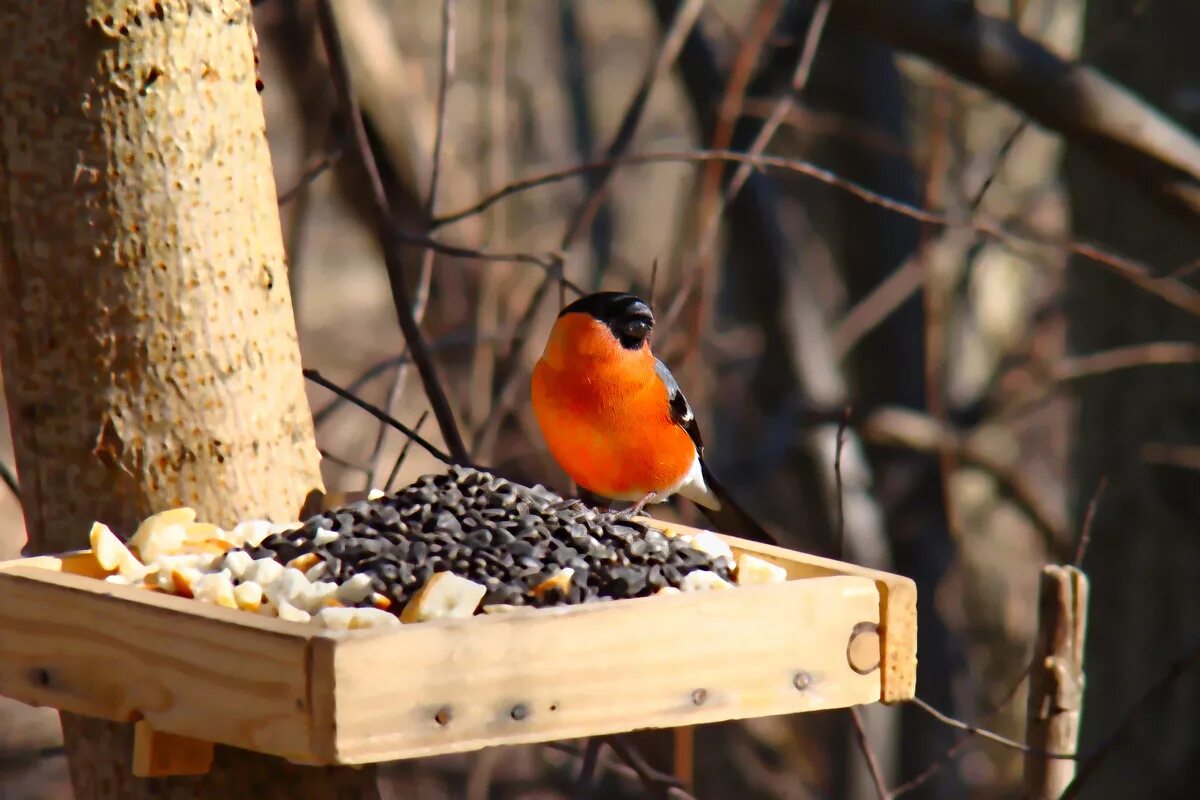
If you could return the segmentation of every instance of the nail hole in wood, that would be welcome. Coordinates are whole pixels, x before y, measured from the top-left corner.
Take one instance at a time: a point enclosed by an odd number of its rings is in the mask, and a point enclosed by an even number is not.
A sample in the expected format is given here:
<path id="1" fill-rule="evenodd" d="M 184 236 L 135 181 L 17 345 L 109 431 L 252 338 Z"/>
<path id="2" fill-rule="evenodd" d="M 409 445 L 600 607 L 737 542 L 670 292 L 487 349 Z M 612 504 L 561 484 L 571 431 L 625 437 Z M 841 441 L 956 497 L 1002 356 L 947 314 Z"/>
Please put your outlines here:
<path id="1" fill-rule="evenodd" d="M 515 720 L 519 721 L 525 719 L 528 715 L 528 709 L 525 704 L 517 704 L 511 709 L 510 716 Z"/>
<path id="2" fill-rule="evenodd" d="M 877 624 L 872 622 L 860 622 L 854 626 L 847 645 L 847 659 L 852 670 L 861 675 L 866 675 L 878 669 L 881 663 L 881 642 Z"/>
<path id="3" fill-rule="evenodd" d="M 48 670 L 44 668 L 35 668 L 30 670 L 29 677 L 30 682 L 36 686 L 46 687 L 50 685 L 51 681 L 51 676 Z"/>
<path id="4" fill-rule="evenodd" d="M 452 717 L 452 709 L 448 706 L 443 706 L 435 713 L 434 718 L 437 723 L 443 726 L 449 723 Z"/>
<path id="5" fill-rule="evenodd" d="M 805 691 L 810 687 L 813 681 L 811 676 L 808 672 L 800 671 L 793 676 L 793 686 L 800 691 Z"/>
<path id="6" fill-rule="evenodd" d="M 692 691 L 691 698 L 693 704 L 698 706 L 703 704 L 707 698 L 707 693 L 705 689 L 701 688 Z"/>

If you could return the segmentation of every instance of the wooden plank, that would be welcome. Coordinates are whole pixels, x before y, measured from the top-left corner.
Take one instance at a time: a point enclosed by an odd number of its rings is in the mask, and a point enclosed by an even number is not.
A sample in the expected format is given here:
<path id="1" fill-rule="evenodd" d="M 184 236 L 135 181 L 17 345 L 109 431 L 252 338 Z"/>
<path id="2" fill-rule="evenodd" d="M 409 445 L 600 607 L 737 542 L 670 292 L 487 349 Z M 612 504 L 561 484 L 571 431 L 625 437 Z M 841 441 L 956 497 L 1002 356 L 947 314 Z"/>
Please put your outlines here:
<path id="1" fill-rule="evenodd" d="M 28 565 L 14 565 L 0 571 L 0 640 L 4 644 L 0 665 L 0 693 L 33 705 L 44 705 L 106 719 L 125 721 L 146 720 L 159 730 L 285 756 L 307 756 L 310 740 L 309 717 L 308 647 L 315 630 L 303 625 Z"/>
<path id="2" fill-rule="evenodd" d="M 1089 585 L 1086 575 L 1074 566 L 1047 565 L 1042 568 L 1039 587 L 1039 617 L 1030 677 L 1026 722 L 1026 741 L 1031 749 L 1025 756 L 1025 796 L 1031 800 L 1058 800 L 1076 778 L 1076 760 L 1047 758 L 1045 753 L 1062 754 L 1077 753 L 1085 682 L 1083 667 L 1086 637 Z"/>
<path id="3" fill-rule="evenodd" d="M 721 534 L 735 550 L 750 553 L 784 567 L 790 580 L 836 575 L 849 575 L 867 578 L 875 582 L 879 591 L 881 606 L 879 632 L 882 641 L 881 700 L 887 704 L 910 701 L 915 695 L 917 656 L 916 585 L 909 578 L 844 562 Z M 646 517 L 637 517 L 638 521 L 671 535 L 700 533 L 701 529 Z"/>
<path id="4" fill-rule="evenodd" d="M 334 700 L 314 726 L 315 750 L 346 764 L 474 750 L 484 747 L 841 707 L 879 700 L 879 674 L 858 675 L 847 663 L 847 644 L 857 623 L 880 621 L 877 583 L 860 577 L 837 576 L 767 585 L 425 623 L 390 632 L 324 632 L 314 644 L 313 686 L 332 684 Z"/>
<path id="5" fill-rule="evenodd" d="M 201 775 L 211 771 L 214 755 L 214 744 L 210 742 L 154 730 L 148 721 L 142 720 L 135 723 L 134 732 L 132 774 L 140 778 L 185 775 Z"/>

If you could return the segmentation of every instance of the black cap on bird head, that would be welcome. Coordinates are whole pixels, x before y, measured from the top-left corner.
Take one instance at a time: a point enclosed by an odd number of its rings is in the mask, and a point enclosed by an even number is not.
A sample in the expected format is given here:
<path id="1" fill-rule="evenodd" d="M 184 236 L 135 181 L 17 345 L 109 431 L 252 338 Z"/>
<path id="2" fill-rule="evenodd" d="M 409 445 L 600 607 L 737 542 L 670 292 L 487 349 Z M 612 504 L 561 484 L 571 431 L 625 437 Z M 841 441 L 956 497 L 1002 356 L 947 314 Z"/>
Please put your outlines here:
<path id="1" fill-rule="evenodd" d="M 620 292 L 599 292 L 583 296 L 561 310 L 559 317 L 572 313 L 586 313 L 606 325 L 623 348 L 636 351 L 643 345 L 653 329 L 654 319 L 652 310 L 646 302 L 634 295 Z"/>

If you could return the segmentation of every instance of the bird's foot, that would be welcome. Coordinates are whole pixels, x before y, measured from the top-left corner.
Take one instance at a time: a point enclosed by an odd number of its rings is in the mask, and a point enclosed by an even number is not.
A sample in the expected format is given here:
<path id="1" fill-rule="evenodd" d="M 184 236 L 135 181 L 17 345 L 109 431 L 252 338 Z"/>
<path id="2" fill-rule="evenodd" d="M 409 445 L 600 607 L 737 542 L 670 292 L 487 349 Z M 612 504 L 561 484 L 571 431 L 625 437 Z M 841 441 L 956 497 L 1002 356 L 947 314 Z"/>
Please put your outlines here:
<path id="1" fill-rule="evenodd" d="M 610 509 L 610 513 L 621 519 L 627 520 L 634 516 L 641 514 L 645 506 L 656 498 L 656 493 L 649 493 L 631 507 L 621 510 L 614 511 Z"/>

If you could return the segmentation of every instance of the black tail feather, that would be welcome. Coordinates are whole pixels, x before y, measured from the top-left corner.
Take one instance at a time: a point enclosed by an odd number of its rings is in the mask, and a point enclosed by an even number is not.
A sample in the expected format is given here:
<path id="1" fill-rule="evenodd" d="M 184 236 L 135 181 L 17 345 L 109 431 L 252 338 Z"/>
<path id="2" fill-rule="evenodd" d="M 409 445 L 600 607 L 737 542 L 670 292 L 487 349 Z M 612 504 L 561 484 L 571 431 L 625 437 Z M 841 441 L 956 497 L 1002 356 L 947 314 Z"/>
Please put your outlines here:
<path id="1" fill-rule="evenodd" d="M 702 472 L 705 483 L 721 504 L 720 510 L 713 510 L 696 504 L 713 525 L 716 532 L 723 533 L 768 544 L 778 544 L 775 538 L 769 533 L 743 509 L 736 502 L 725 487 L 717 480 L 705 463 L 701 461 Z"/>

